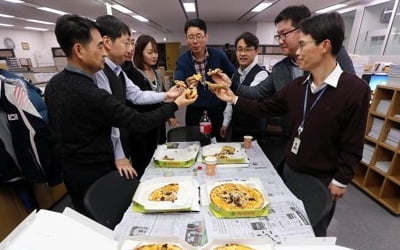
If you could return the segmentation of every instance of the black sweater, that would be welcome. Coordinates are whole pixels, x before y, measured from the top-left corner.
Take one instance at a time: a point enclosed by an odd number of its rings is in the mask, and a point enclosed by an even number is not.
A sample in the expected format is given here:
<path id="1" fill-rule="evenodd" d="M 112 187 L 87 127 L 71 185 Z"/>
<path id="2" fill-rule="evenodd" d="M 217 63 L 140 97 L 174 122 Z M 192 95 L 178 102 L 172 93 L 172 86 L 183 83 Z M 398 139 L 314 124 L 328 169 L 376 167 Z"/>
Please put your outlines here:
<path id="1" fill-rule="evenodd" d="M 286 163 L 296 171 L 308 173 L 320 178 L 332 178 L 346 185 L 354 176 L 354 168 L 361 158 L 364 139 L 364 134 L 370 98 L 370 89 L 363 81 L 354 75 L 344 72 L 340 76 L 336 89 L 328 85 L 326 90 L 305 121 L 304 129 L 301 135 L 301 143 L 297 155 L 291 152 L 293 141 L 297 134 L 297 129 L 302 120 L 305 91 L 307 84 L 303 84 L 305 77 L 301 77 L 296 79 L 271 98 L 260 102 L 239 98 L 236 105 L 242 110 L 254 115 L 277 115 L 288 114 L 289 124 L 289 141 L 286 152 Z M 309 92 L 308 110 L 318 94 Z"/>
<path id="2" fill-rule="evenodd" d="M 166 104 L 156 110 L 146 113 L 139 113 L 133 109 L 122 104 L 113 96 L 106 91 L 97 87 L 91 78 L 85 75 L 65 69 L 51 79 L 46 88 L 45 94 L 46 102 L 48 106 L 49 122 L 53 137 L 56 141 L 56 152 L 60 159 L 72 162 L 81 163 L 94 163 L 114 160 L 113 149 L 110 136 L 111 132 L 111 127 L 124 127 L 134 132 L 144 132 L 164 124 L 167 119 L 172 116 L 178 107 L 175 103 Z"/>

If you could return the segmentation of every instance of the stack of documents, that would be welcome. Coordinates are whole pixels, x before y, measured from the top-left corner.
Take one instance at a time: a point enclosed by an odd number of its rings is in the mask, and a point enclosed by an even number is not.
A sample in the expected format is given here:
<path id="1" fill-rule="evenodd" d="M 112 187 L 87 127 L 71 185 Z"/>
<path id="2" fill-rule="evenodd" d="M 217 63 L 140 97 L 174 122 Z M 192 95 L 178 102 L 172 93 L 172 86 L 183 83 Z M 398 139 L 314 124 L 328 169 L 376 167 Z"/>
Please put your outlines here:
<path id="1" fill-rule="evenodd" d="M 383 100 L 380 100 L 377 106 L 377 110 L 376 111 L 383 114 L 387 114 L 388 111 L 390 106 L 391 100 L 387 100 L 381 99 Z"/>
<path id="2" fill-rule="evenodd" d="M 369 144 L 364 144 L 362 159 L 361 161 L 367 164 L 369 164 L 371 161 L 374 150 L 375 147 Z"/>
<path id="3" fill-rule="evenodd" d="M 372 126 L 370 132 L 369 131 L 368 136 L 373 138 L 377 140 L 379 137 L 381 129 L 382 129 L 384 120 L 382 119 L 377 118 L 373 118 Z"/>
<path id="4" fill-rule="evenodd" d="M 400 129 L 395 128 L 391 128 L 385 141 L 385 143 L 392 146 L 397 148 L 398 145 L 400 140 Z"/>
<path id="5" fill-rule="evenodd" d="M 375 167 L 381 170 L 386 173 L 388 172 L 391 162 L 392 161 L 377 161 L 375 165 Z"/>
<path id="6" fill-rule="evenodd" d="M 395 85 L 399 86 L 400 84 L 400 65 L 396 65 L 392 64 L 390 67 L 390 71 L 388 75 L 388 85 Z"/>

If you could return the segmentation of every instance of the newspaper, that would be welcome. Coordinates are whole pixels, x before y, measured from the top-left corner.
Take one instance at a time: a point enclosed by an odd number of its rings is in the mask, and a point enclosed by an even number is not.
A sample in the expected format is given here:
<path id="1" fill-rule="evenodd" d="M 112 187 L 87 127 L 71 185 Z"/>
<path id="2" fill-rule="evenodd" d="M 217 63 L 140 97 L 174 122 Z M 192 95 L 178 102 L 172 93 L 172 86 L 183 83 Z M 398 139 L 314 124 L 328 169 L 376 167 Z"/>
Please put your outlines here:
<path id="1" fill-rule="evenodd" d="M 159 236 L 174 236 L 196 247 L 202 246 L 211 240 L 218 239 L 253 238 L 257 237 L 270 239 L 279 244 L 291 236 L 313 237 L 314 234 L 303 205 L 288 189 L 257 143 L 253 143 L 253 147 L 246 152 L 250 160 L 249 168 L 217 168 L 216 175 L 212 177 L 206 176 L 204 164 L 197 162 L 190 168 L 178 169 L 173 169 L 174 176 L 196 176 L 200 185 L 200 193 L 201 205 L 200 212 L 142 214 L 133 211 L 131 207 L 127 210 L 121 222 L 114 230 L 114 236 L 116 240 L 121 240 L 125 237 L 138 235 Z M 211 180 L 244 180 L 255 177 L 261 180 L 270 201 L 270 208 L 268 216 L 263 217 L 251 218 L 218 219 L 210 212 L 208 204 L 208 195 L 204 184 Z M 162 171 L 150 163 L 140 181 L 162 176 Z"/>

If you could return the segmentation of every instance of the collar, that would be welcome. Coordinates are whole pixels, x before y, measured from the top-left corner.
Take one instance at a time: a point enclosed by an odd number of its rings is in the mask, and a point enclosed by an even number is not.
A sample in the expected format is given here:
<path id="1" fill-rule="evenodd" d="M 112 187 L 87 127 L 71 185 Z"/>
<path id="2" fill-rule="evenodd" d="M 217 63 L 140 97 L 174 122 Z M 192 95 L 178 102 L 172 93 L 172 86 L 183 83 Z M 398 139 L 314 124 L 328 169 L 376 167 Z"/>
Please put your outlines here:
<path id="1" fill-rule="evenodd" d="M 209 55 L 207 47 L 204 49 L 206 50 L 205 53 L 205 57 L 204 61 L 198 61 L 192 52 L 193 51 L 190 51 L 193 61 L 200 63 L 206 62 L 209 57 Z"/>
<path id="2" fill-rule="evenodd" d="M 315 87 L 313 82 L 311 72 L 310 75 L 309 73 L 307 77 L 303 82 L 303 84 L 310 82 L 311 84 L 311 88 L 317 90 L 318 88 L 318 90 L 322 88 L 327 85 L 329 85 L 335 88 L 337 88 L 337 85 L 340 77 L 343 71 L 339 64 L 337 63 L 336 62 L 336 66 L 334 69 L 327 77 L 324 81 L 322 85 L 317 88 Z"/>
<path id="3" fill-rule="evenodd" d="M 107 57 L 105 57 L 105 62 L 113 71 L 117 76 L 121 73 L 122 69 L 122 67 L 118 64 L 114 63 L 112 60 Z"/>
<path id="4" fill-rule="evenodd" d="M 91 75 L 81 69 L 71 65 L 67 64 L 64 68 L 65 70 L 76 73 L 89 77 L 92 81 L 93 79 L 93 75 Z"/>
<path id="5" fill-rule="evenodd" d="M 255 58 L 251 64 L 246 67 L 246 68 L 242 70 L 239 66 L 238 71 L 238 72 L 240 75 L 244 75 L 248 73 L 257 63 L 257 58 Z"/>

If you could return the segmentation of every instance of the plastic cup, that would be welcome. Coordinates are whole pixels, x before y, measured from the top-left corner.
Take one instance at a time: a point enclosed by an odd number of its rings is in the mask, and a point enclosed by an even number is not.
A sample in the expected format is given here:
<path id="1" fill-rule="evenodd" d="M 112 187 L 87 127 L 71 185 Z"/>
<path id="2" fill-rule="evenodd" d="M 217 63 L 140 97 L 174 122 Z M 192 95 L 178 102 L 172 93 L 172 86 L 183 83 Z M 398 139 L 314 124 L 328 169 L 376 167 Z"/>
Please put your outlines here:
<path id="1" fill-rule="evenodd" d="M 173 176 L 174 174 L 174 173 L 172 168 L 163 167 L 162 170 L 162 172 L 163 176 L 168 177 Z"/>
<path id="2" fill-rule="evenodd" d="M 205 158 L 206 166 L 206 172 L 207 176 L 214 176 L 216 172 L 216 170 L 217 158 L 213 156 L 209 156 Z"/>
<path id="3" fill-rule="evenodd" d="M 252 144 L 252 142 L 253 136 L 247 135 L 246 135 L 243 137 L 244 141 L 244 148 L 247 149 L 251 148 Z"/>

